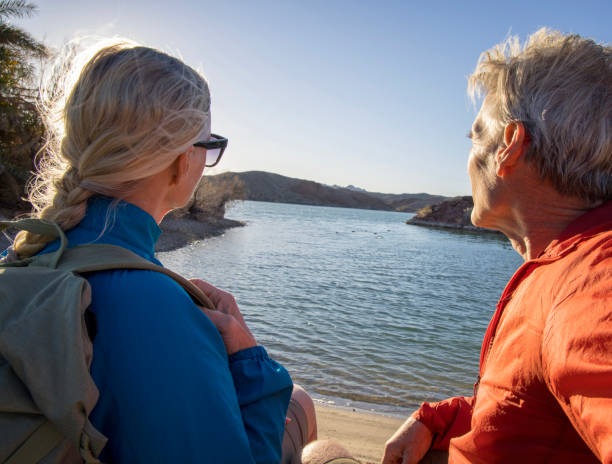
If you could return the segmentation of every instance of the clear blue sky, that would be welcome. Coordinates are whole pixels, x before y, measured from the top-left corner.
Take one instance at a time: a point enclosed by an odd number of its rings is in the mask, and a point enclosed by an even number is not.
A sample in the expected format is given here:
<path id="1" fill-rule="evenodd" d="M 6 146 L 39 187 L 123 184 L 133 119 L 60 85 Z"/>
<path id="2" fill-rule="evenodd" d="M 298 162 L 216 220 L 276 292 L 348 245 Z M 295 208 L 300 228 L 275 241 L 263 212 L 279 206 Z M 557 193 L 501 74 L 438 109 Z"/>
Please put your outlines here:
<path id="1" fill-rule="evenodd" d="M 508 34 L 524 36 L 543 26 L 580 34 L 604 42 L 611 42 L 612 0 L 582 1 L 447 2 L 310 0 L 244 1 L 38 0 L 39 14 L 18 23 L 47 44 L 55 47 L 78 34 L 119 35 L 182 57 L 187 63 L 204 71 L 211 86 L 213 130 L 229 138 L 230 146 L 220 166 L 211 172 L 264 170 L 329 184 L 354 185 L 373 191 L 457 195 L 470 193 L 466 167 L 470 143 L 466 136 L 476 111 L 466 95 L 466 80 L 482 51 L 503 40 Z"/>

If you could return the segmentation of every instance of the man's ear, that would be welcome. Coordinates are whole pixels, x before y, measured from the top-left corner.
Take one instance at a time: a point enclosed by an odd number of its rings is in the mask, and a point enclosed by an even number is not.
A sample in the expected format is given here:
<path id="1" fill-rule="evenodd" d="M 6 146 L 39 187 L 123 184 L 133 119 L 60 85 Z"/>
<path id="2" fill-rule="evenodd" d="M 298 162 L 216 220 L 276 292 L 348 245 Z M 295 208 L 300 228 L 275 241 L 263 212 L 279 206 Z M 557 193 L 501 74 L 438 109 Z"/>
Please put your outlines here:
<path id="1" fill-rule="evenodd" d="M 512 122 L 507 124 L 504 130 L 504 144 L 498 151 L 495 158 L 497 175 L 503 177 L 509 173 L 522 158 L 526 153 L 529 146 L 529 137 L 522 122 Z"/>
<path id="2" fill-rule="evenodd" d="M 171 166 L 172 172 L 171 184 L 176 185 L 181 183 L 188 172 L 189 168 L 189 159 L 188 152 L 184 152 L 177 156 Z"/>

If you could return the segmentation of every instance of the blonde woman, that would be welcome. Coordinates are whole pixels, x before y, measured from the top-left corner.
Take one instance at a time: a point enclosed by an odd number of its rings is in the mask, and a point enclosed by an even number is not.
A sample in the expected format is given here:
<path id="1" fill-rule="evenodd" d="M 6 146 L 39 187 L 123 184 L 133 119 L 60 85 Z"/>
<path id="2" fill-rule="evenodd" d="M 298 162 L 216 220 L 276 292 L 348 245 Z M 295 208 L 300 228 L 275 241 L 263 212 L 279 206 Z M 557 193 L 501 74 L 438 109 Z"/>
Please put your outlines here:
<path id="1" fill-rule="evenodd" d="M 101 395 L 90 417 L 92 424 L 109 439 L 99 458 L 104 462 L 200 462 L 221 463 L 280 462 L 282 437 L 293 384 L 286 370 L 267 356 L 249 331 L 232 296 L 200 280 L 194 281 L 215 304 L 218 311 L 202 311 L 176 282 L 161 273 L 139 270 L 114 270 L 88 274 L 93 296 L 91 309 L 97 323 L 91 374 Z M 218 164 L 228 140 L 211 134 L 209 89 L 203 77 L 179 60 L 150 48 L 119 43 L 101 49 L 87 62 L 64 103 L 59 128 L 50 123 L 51 137 L 30 199 L 35 209 L 35 216 L 57 222 L 67 234 L 69 246 L 90 243 L 104 243 L 125 247 L 155 264 L 154 247 L 160 232 L 158 225 L 167 212 L 188 202 L 206 166 Z M 59 246 L 48 237 L 21 231 L 10 251 L 20 258 L 53 251 Z"/>

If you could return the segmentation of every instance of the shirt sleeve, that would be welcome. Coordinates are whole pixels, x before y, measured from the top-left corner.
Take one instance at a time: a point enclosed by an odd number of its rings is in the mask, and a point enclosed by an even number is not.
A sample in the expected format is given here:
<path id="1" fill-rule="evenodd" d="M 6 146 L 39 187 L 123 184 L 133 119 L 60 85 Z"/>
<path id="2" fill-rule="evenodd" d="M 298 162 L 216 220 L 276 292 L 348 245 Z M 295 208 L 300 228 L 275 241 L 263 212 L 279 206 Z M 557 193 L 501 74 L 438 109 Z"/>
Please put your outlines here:
<path id="1" fill-rule="evenodd" d="M 270 359 L 263 348 L 256 347 L 236 353 L 229 360 L 222 339 L 215 327 L 178 284 L 166 276 L 150 271 L 114 271 L 99 272 L 89 277 L 93 295 L 92 310 L 96 316 L 98 328 L 94 343 L 94 356 L 91 373 L 100 391 L 100 398 L 90 418 L 94 426 L 110 439 L 101 456 L 103 461 L 118 462 L 179 462 L 270 463 L 279 461 L 284 420 L 291 392 L 291 381 L 285 369 Z"/>
<path id="2" fill-rule="evenodd" d="M 230 358 L 230 367 L 244 424 L 249 440 L 252 454 L 257 457 L 256 462 L 264 462 L 277 463 L 281 461 L 281 445 L 283 437 L 287 409 L 293 388 L 292 382 L 286 370 L 280 365 L 268 357 L 264 347 L 257 346 L 233 354 Z"/>
<path id="3" fill-rule="evenodd" d="M 432 449 L 437 450 L 448 450 L 451 439 L 465 434 L 470 431 L 473 403 L 473 397 L 455 397 L 436 403 L 423 403 L 419 409 L 411 416 L 428 427 L 434 436 L 432 445 Z"/>
<path id="4" fill-rule="evenodd" d="M 565 286 L 565 292 L 552 309 L 545 328 L 542 347 L 542 363 L 548 386 L 576 430 L 595 455 L 603 462 L 612 463 L 612 424 L 611 418 L 612 403 L 612 258 L 602 259 L 603 253 L 596 256 L 597 265 L 583 270 L 580 278 L 574 279 Z"/>

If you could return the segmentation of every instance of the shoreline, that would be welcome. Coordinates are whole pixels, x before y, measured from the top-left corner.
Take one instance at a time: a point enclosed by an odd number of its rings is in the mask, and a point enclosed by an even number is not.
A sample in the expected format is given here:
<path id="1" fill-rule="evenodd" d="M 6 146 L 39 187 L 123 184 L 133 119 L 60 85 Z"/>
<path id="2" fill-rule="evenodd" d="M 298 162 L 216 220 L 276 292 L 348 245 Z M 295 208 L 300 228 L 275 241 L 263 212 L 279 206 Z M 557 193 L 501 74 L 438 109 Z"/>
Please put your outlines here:
<path id="1" fill-rule="evenodd" d="M 342 445 L 357 459 L 363 464 L 378 464 L 382 457 L 385 443 L 408 417 L 402 418 L 392 416 L 378 412 L 373 412 L 352 408 L 322 404 L 320 400 L 315 400 L 315 409 L 317 418 L 318 434 L 318 439 L 328 439 L 336 441 Z"/>
<path id="2" fill-rule="evenodd" d="M 505 235 L 501 232 L 496 230 L 482 228 L 471 225 L 464 225 L 455 223 L 443 222 L 425 220 L 414 217 L 409 219 L 404 222 L 408 225 L 413 225 L 415 226 L 441 230 L 452 231 L 471 234 L 506 239 Z"/>
<path id="3" fill-rule="evenodd" d="M 375 404 L 364 403 L 326 395 L 319 395 L 315 392 L 309 392 L 315 404 L 319 440 L 334 440 L 346 448 L 353 456 L 363 464 L 379 464 L 383 454 L 385 443 L 410 415 L 412 411 L 402 410 L 390 411 L 391 408 Z M 156 252 L 170 251 L 200 240 L 221 235 L 229 228 L 244 226 L 244 222 L 227 219 L 216 221 L 200 221 L 184 217 L 179 218 L 167 217 L 161 225 L 163 232 L 156 248 Z"/>
<path id="4" fill-rule="evenodd" d="M 378 464 L 382 457 L 385 443 L 410 414 L 403 411 L 392 412 L 377 409 L 375 405 L 326 396 L 319 396 L 315 392 L 313 398 L 317 417 L 318 439 L 327 439 L 336 441 L 346 448 L 363 464 Z M 245 222 L 228 219 L 202 221 L 187 217 L 167 217 L 161 224 L 162 233 L 156 247 L 156 252 L 166 252 L 186 246 L 196 241 L 219 236 L 231 228 L 245 226 Z M 0 233 L 0 249 L 5 249 L 9 244 L 8 240 Z"/>
<path id="5" fill-rule="evenodd" d="M 386 403 L 376 403 L 349 399 L 337 396 L 331 396 L 327 394 L 321 394 L 313 390 L 308 389 L 303 383 L 297 381 L 302 387 L 306 389 L 315 403 L 321 405 L 351 411 L 361 412 L 371 414 L 376 414 L 394 418 L 404 419 L 410 415 L 413 411 L 419 408 L 421 403 L 412 405 L 402 406 L 393 405 Z"/>
<path id="6" fill-rule="evenodd" d="M 245 222 L 225 218 L 200 220 L 185 216 L 177 218 L 171 216 L 167 216 L 160 225 L 162 232 L 156 244 L 155 253 L 172 251 L 186 246 L 197 241 L 222 235 L 227 229 L 246 226 Z"/>

